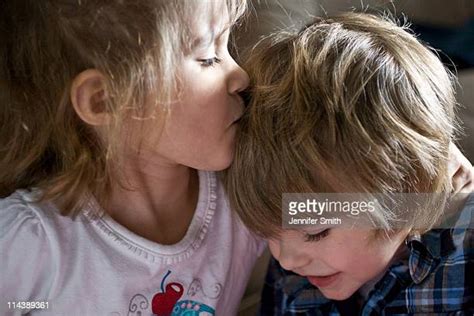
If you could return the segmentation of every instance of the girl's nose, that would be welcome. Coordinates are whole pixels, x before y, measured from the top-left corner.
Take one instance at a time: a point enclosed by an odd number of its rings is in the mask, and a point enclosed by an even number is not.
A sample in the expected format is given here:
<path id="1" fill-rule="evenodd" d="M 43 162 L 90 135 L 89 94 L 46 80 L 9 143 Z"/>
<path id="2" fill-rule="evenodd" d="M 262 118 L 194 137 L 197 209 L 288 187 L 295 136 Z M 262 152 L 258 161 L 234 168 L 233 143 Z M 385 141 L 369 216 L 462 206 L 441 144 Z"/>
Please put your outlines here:
<path id="1" fill-rule="evenodd" d="M 229 92 L 233 94 L 238 93 L 244 90 L 249 86 L 249 82 L 250 80 L 248 75 L 246 71 L 244 71 L 233 59 L 233 63 L 232 72 L 230 76 L 229 91 Z"/>

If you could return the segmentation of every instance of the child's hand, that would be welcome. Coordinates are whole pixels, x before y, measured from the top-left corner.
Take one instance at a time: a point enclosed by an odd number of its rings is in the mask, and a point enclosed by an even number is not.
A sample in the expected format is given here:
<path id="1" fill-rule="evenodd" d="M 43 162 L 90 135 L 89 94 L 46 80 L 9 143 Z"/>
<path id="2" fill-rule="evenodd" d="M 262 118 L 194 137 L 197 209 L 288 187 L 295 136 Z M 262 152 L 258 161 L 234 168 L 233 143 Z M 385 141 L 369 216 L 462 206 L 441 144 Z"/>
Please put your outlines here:
<path id="1" fill-rule="evenodd" d="M 474 188 L 474 169 L 472 165 L 469 161 L 460 151 L 457 146 L 452 143 L 450 145 L 450 153 L 448 165 L 448 169 L 452 180 L 453 194 L 462 193 L 468 193 L 473 192 Z"/>

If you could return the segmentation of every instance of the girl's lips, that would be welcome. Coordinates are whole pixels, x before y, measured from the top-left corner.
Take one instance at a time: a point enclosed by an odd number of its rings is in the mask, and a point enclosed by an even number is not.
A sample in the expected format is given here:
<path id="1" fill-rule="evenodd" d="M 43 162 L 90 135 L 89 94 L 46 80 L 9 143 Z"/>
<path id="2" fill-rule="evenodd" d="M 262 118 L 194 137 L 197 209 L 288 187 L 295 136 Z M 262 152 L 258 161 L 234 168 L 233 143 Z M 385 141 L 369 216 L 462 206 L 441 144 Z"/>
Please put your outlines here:
<path id="1" fill-rule="evenodd" d="M 315 286 L 319 288 L 327 287 L 328 286 L 334 283 L 338 278 L 340 274 L 340 272 L 334 274 L 326 276 L 307 276 L 308 281 Z"/>
<path id="2" fill-rule="evenodd" d="M 241 117 L 237 118 L 239 119 L 233 120 L 235 121 L 231 124 L 236 124 L 237 123 L 238 124 L 241 119 Z"/>

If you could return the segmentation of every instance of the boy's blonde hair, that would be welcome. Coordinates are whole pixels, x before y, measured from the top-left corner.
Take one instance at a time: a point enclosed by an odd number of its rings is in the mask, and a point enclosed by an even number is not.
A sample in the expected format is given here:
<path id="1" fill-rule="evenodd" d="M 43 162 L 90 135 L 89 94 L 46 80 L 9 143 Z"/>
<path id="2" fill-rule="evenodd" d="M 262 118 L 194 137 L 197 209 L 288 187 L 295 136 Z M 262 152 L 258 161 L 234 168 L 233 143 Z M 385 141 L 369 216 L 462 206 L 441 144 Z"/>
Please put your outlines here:
<path id="1" fill-rule="evenodd" d="M 171 100 L 176 100 L 180 90 L 178 66 L 192 43 L 193 20 L 200 10 L 210 9 L 217 3 L 185 0 L 146 0 L 128 1 L 60 0 L 42 1 L 22 0 L 0 1 L 0 197 L 5 197 L 20 188 L 36 187 L 42 190 L 44 197 L 58 202 L 61 210 L 66 214 L 78 210 L 80 198 L 88 191 L 105 200 L 113 172 L 111 161 L 115 161 L 122 120 L 127 116 L 145 116 L 157 109 L 167 109 Z M 105 76 L 108 98 L 106 108 L 115 118 L 107 129 L 105 143 L 93 128 L 84 123 L 76 114 L 70 100 L 71 83 L 78 74 L 87 69 L 97 69 Z M 245 12 L 245 1 L 228 0 L 223 3 L 229 13 L 229 28 Z M 144 108 L 151 94 L 157 97 L 155 109 Z M 165 116 L 166 110 L 160 113 L 159 118 Z"/>
<path id="2" fill-rule="evenodd" d="M 226 177 L 231 205 L 252 230 L 266 237 L 277 235 L 281 227 L 282 193 L 325 192 L 397 193 L 439 192 L 444 200 L 451 189 L 447 169 L 448 148 L 454 132 L 453 108 L 455 101 L 451 77 L 435 54 L 421 44 L 412 34 L 389 19 L 362 13 L 348 13 L 325 19 L 319 19 L 296 34 L 281 32 L 268 37 L 256 46 L 245 66 L 250 75 L 252 88 L 250 103 L 241 121 L 235 159 Z M 416 227 L 431 227 L 443 212 L 441 207 L 437 209 L 424 208 L 408 225 Z M 389 217 L 379 213 L 380 227 L 390 228 Z"/>

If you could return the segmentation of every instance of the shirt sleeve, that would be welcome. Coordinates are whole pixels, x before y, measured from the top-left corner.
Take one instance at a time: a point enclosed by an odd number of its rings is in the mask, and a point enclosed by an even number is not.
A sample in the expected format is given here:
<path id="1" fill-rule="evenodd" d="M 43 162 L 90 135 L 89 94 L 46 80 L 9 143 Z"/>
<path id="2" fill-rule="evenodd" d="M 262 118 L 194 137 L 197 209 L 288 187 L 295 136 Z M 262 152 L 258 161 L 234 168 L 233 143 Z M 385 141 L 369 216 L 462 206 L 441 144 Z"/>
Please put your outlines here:
<path id="1" fill-rule="evenodd" d="M 1 277 L 0 288 L 0 315 L 16 315 L 25 314 L 33 310 L 20 302 L 46 302 L 53 279 L 52 254 L 45 229 L 35 211 L 19 198 L 10 197 L 0 200 L 0 251 L 1 255 L 0 264 Z"/>

